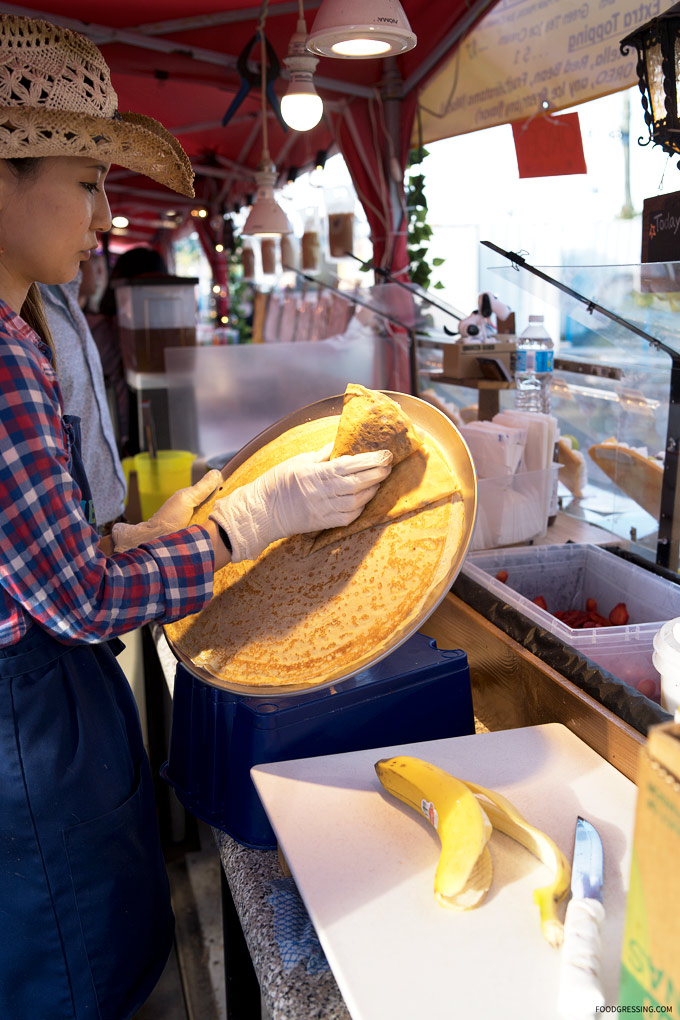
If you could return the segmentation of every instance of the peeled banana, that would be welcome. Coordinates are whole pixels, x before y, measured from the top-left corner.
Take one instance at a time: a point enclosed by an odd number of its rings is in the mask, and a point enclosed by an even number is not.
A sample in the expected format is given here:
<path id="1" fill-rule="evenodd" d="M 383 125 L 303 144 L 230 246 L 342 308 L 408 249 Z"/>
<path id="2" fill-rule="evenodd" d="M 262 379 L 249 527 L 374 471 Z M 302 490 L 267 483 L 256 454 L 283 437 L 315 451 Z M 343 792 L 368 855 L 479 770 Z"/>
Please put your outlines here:
<path id="1" fill-rule="evenodd" d="M 434 880 L 435 899 L 442 905 L 460 910 L 470 909 L 482 901 L 492 881 L 492 859 L 486 846 L 492 832 L 492 826 L 484 810 L 465 784 L 433 764 L 414 757 L 401 756 L 378 761 L 375 766 L 379 780 L 387 791 L 423 815 L 436 830 L 441 842 L 441 852 Z"/>
<path id="2" fill-rule="evenodd" d="M 548 835 L 530 824 L 504 796 L 471 782 L 460 780 L 438 767 L 415 757 L 399 756 L 377 762 L 375 766 L 378 777 L 386 790 L 428 818 L 440 837 L 442 849 L 435 876 L 435 897 L 441 904 L 460 910 L 478 906 L 492 883 L 492 863 L 487 845 L 493 827 L 519 842 L 552 870 L 554 877 L 551 884 L 534 889 L 534 899 L 539 907 L 542 933 L 551 945 L 559 947 L 563 938 L 563 926 L 556 909 L 569 891 L 571 872 L 570 865 L 562 852 Z"/>
<path id="3" fill-rule="evenodd" d="M 570 890 L 571 866 L 561 850 L 545 832 L 531 825 L 503 795 L 466 780 L 465 785 L 479 800 L 495 828 L 519 842 L 552 870 L 554 877 L 551 884 L 534 889 L 534 900 L 539 908 L 543 935 L 551 945 L 557 947 L 563 942 L 563 923 L 558 916 L 557 907 Z"/>

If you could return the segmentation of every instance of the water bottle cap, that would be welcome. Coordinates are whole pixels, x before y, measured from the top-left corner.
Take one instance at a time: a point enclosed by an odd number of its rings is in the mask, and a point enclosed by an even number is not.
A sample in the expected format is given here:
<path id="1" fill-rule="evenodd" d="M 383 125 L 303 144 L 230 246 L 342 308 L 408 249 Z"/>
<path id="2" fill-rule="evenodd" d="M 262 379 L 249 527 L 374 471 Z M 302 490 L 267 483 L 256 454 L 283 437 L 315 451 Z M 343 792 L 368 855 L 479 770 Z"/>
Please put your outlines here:
<path id="1" fill-rule="evenodd" d="M 529 322 L 543 322 L 544 316 L 542 315 L 530 315 L 529 318 Z"/>

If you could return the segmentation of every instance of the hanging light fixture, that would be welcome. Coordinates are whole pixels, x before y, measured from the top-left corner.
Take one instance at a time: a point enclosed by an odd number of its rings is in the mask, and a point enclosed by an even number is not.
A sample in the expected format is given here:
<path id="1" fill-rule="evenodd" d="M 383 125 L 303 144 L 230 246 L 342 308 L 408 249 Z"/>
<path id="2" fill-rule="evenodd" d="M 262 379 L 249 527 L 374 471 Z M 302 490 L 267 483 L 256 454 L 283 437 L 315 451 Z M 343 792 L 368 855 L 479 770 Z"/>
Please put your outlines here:
<path id="1" fill-rule="evenodd" d="M 407 52 L 416 46 L 417 40 L 399 0 L 323 0 L 307 40 L 307 49 L 321 56 L 354 59 L 394 56 Z"/>
<path id="2" fill-rule="evenodd" d="M 258 170 L 255 174 L 257 189 L 255 200 L 242 231 L 243 235 L 254 235 L 264 237 L 291 233 L 292 228 L 283 210 L 276 200 L 274 194 L 274 186 L 277 176 L 275 168 L 264 149 Z"/>
<path id="3" fill-rule="evenodd" d="M 310 55 L 306 47 L 307 31 L 302 0 L 298 0 L 299 13 L 296 30 L 290 40 L 287 57 L 283 59 L 290 76 L 290 85 L 281 100 L 281 114 L 285 122 L 294 130 L 303 132 L 315 127 L 320 120 L 323 112 L 323 102 L 316 92 L 313 81 L 313 75 L 319 58 Z"/>
<path id="4" fill-rule="evenodd" d="M 676 3 L 664 13 L 656 17 L 621 40 L 620 46 L 622 54 L 626 55 L 631 46 L 636 48 L 638 56 L 636 71 L 641 94 L 645 121 L 649 131 L 649 139 L 641 144 L 657 143 L 663 150 L 672 155 L 680 155 L 680 119 L 678 77 L 680 73 L 680 3 Z"/>
<path id="5" fill-rule="evenodd" d="M 276 201 L 274 194 L 274 187 L 277 176 L 275 167 L 271 159 L 268 149 L 267 113 L 266 106 L 266 44 L 264 28 L 265 13 L 264 8 L 260 18 L 261 64 L 261 103 L 262 125 L 262 149 L 258 170 L 255 174 L 257 189 L 255 200 L 242 231 L 242 235 L 254 235 L 262 237 L 275 236 L 290 233 L 292 228 L 283 210 Z"/>

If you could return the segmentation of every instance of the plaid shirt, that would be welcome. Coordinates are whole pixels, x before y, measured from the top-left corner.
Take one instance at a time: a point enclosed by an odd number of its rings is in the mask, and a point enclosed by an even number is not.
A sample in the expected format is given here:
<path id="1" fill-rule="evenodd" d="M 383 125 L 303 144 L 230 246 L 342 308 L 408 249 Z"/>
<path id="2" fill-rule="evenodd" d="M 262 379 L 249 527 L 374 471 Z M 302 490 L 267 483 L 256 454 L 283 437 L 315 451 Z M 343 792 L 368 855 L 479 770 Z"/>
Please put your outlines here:
<path id="1" fill-rule="evenodd" d="M 168 622 L 199 611 L 213 594 L 213 550 L 206 529 L 194 526 L 176 534 L 107 558 L 98 550 L 98 534 L 86 521 L 81 508 L 81 494 L 69 472 L 68 436 L 63 424 L 61 391 L 45 343 L 0 300 L 0 647 L 17 643 L 34 620 L 63 643 L 93 643 L 121 634 L 155 618 Z"/>

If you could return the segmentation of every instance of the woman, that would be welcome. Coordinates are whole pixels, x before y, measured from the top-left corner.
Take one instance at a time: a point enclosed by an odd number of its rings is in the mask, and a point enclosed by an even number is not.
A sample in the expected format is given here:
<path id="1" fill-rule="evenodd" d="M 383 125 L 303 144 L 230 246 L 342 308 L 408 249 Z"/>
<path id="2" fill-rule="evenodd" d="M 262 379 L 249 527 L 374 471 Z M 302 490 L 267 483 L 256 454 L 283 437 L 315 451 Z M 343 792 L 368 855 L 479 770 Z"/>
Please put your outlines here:
<path id="1" fill-rule="evenodd" d="M 35 282 L 66 283 L 97 247 L 97 232 L 111 226 L 103 182 L 113 161 L 191 196 L 191 167 L 178 142 L 149 118 L 118 114 L 107 67 L 96 47 L 78 34 L 37 21 L 0 16 L 0 665 L 0 892 L 0 1016 L 5 1020 L 125 1020 L 137 1012 L 164 967 L 174 933 L 167 881 L 157 832 L 151 782 L 134 702 L 108 641 L 152 619 L 170 621 L 198 611 L 211 597 L 213 573 L 232 560 L 255 557 L 276 538 L 352 521 L 389 471 L 389 453 L 324 460 L 324 452 L 292 458 L 217 504 L 206 526 L 187 527 L 193 508 L 212 491 L 220 476 L 213 471 L 194 487 L 175 494 L 148 523 L 114 528 L 115 551 L 108 556 L 99 548 L 87 482 L 80 459 L 77 421 L 63 416 L 60 390 Z"/>

